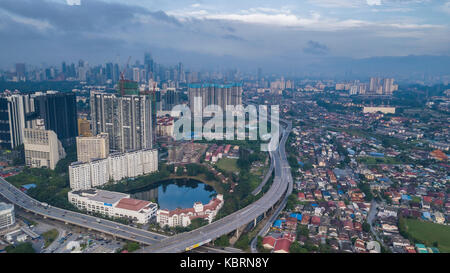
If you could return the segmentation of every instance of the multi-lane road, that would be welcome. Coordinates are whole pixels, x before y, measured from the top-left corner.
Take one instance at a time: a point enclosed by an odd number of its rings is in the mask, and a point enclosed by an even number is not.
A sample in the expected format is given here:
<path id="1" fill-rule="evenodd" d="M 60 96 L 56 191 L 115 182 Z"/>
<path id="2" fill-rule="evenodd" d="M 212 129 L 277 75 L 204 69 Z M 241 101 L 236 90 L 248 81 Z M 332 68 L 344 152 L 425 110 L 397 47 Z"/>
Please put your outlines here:
<path id="1" fill-rule="evenodd" d="M 42 203 L 32 198 L 6 181 L 2 178 L 0 178 L 0 194 L 12 203 L 26 210 L 37 214 L 47 218 L 56 220 L 90 229 L 114 236 L 148 245 L 153 244 L 168 237 L 162 235 L 133 227 L 95 217 L 58 208 L 42 204 Z"/>
<path id="2" fill-rule="evenodd" d="M 207 243 L 225 234 L 232 232 L 249 223 L 272 208 L 275 204 L 285 196 L 285 194 L 289 195 L 292 191 L 293 183 L 290 166 L 289 166 L 285 152 L 285 146 L 292 127 L 291 123 L 287 122 L 287 128 L 283 130 L 281 141 L 273 155 L 273 159 L 275 174 L 274 182 L 271 187 L 265 195 L 255 202 L 244 208 L 236 212 L 218 220 L 210 224 L 190 232 L 176 235 L 165 239 L 160 242 L 144 248 L 138 251 L 145 253 L 172 253 L 183 252 L 187 250 Z"/>
<path id="3" fill-rule="evenodd" d="M 287 180 L 288 184 L 288 189 L 286 194 L 280 205 L 277 208 L 263 227 L 253 239 L 251 242 L 251 249 L 252 253 L 256 253 L 257 251 L 256 247 L 257 245 L 257 237 L 260 236 L 264 236 L 268 231 L 272 225 L 272 224 L 287 204 L 288 197 L 292 194 L 293 190 L 293 181 L 292 176 L 290 172 L 290 168 L 287 169 L 289 169 L 289 173 L 285 173 L 286 177 L 284 178 Z M 285 149 L 287 138 L 282 138 L 282 142 L 280 145 L 280 154 L 284 156 L 283 157 L 284 162 L 287 162 L 287 158 L 286 156 Z M 285 121 L 283 122 L 287 123 L 289 122 Z"/>
<path id="4" fill-rule="evenodd" d="M 183 252 L 190 248 L 205 244 L 225 234 L 227 234 L 251 222 L 269 210 L 280 200 L 287 194 L 288 196 L 292 191 L 292 180 L 290 168 L 285 153 L 285 144 L 292 128 L 291 122 L 281 121 L 287 124 L 287 128 L 283 129 L 281 141 L 279 144 L 274 142 L 279 140 L 272 140 L 271 145 L 277 144 L 277 149 L 271 153 L 271 162 L 276 175 L 270 188 L 266 194 L 257 201 L 246 207 L 213 223 L 190 232 L 170 237 L 95 217 L 58 208 L 43 204 L 27 195 L 12 185 L 2 178 L 0 178 L 0 195 L 16 205 L 26 210 L 37 214 L 47 218 L 56 220 L 90 229 L 121 238 L 141 243 L 149 246 L 140 250 L 140 252 L 160 252 L 164 253 L 177 252 Z"/>

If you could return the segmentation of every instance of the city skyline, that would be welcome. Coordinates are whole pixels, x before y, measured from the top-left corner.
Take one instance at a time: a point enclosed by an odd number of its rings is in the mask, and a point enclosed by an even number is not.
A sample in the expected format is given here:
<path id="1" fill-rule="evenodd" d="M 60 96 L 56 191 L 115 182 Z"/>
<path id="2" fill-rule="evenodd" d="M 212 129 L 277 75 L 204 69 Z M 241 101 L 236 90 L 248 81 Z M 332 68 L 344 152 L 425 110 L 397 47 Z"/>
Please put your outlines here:
<path id="1" fill-rule="evenodd" d="M 396 58 L 412 55 L 449 56 L 449 1 L 335 1 L 331 0 L 309 1 L 285 1 L 274 3 L 267 1 L 247 1 L 243 3 L 216 1 L 205 3 L 201 1 L 127 1 L 84 0 L 78 5 L 68 5 L 65 0 L 10 1 L 6 0 L 0 3 L 0 12 L 3 16 L 0 33 L 11 38 L 1 45 L 0 50 L 11 52 L 2 56 L 0 60 L 9 67 L 18 62 L 25 61 L 36 64 L 44 62 L 55 64 L 63 60 L 74 61 L 83 58 L 91 63 L 124 62 L 128 56 L 141 56 L 143 52 L 150 51 L 164 63 L 176 63 L 180 61 L 195 69 L 217 67 L 240 67 L 243 71 L 261 67 L 268 71 L 280 69 L 285 71 L 330 65 L 334 67 L 339 63 L 343 63 L 351 69 L 359 69 L 358 63 L 371 58 L 389 56 Z M 447 66 L 449 62 L 447 57 L 444 62 Z M 381 60 L 387 64 L 389 60 Z"/>
<path id="2" fill-rule="evenodd" d="M 335 253 L 342 265 L 340 253 L 450 253 L 450 43 L 450 0 L 145 0 L 0 0 L 0 116 L 0 253 L 180 253 L 167 263 L 157 258 L 155 265 L 161 265 L 171 272 L 231 270 L 270 272 L 292 262 L 292 256 L 262 255 L 266 253 Z M 190 253 L 218 253 L 214 258 Z M 408 262 L 397 261 L 403 269 Z M 149 254 L 149 269 L 154 264 Z"/>

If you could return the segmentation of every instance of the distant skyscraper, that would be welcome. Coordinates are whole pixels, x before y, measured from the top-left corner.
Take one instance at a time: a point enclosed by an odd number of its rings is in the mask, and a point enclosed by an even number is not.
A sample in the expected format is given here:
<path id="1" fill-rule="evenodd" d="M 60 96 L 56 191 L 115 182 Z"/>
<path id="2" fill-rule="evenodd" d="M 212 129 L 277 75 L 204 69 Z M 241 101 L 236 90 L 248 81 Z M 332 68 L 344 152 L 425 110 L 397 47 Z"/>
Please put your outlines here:
<path id="1" fill-rule="evenodd" d="M 65 78 L 66 76 L 67 78 L 68 71 L 67 66 L 65 62 L 62 62 L 61 71 Z"/>
<path id="2" fill-rule="evenodd" d="M 20 80 L 25 80 L 26 75 L 25 64 L 23 63 L 17 63 L 16 66 L 16 75 L 19 81 Z"/>
<path id="3" fill-rule="evenodd" d="M 170 90 L 167 90 L 163 97 L 163 110 L 167 111 L 171 111 L 175 105 L 176 106 L 179 102 L 179 96 L 176 90 L 172 89 L 168 89 Z"/>
<path id="4" fill-rule="evenodd" d="M 257 73 L 257 79 L 258 83 L 260 83 L 262 79 L 262 68 L 258 68 Z"/>
<path id="5" fill-rule="evenodd" d="M 145 79 L 148 83 L 149 79 L 155 79 L 153 78 L 154 68 L 154 62 L 150 53 L 146 53 L 144 59 L 144 68 L 146 71 L 146 77 Z M 153 76 L 150 76 L 151 75 Z"/>
<path id="6" fill-rule="evenodd" d="M 377 93 L 381 85 L 381 81 L 380 78 L 371 78 L 370 81 L 369 91 L 372 93 Z"/>
<path id="7" fill-rule="evenodd" d="M 113 77 L 114 73 L 113 69 L 113 64 L 111 63 L 107 63 L 106 66 L 105 73 L 106 79 L 111 80 L 113 82 L 114 82 L 114 78 Z"/>
<path id="8" fill-rule="evenodd" d="M 108 133 L 109 137 L 110 151 L 125 152 L 130 150 L 147 149 L 152 148 L 153 143 L 152 138 L 153 131 L 152 128 L 152 120 L 151 99 L 149 96 L 129 95 L 121 97 L 114 94 L 98 93 L 92 91 L 90 100 L 91 106 L 92 131 L 94 135 L 102 133 Z"/>
<path id="9" fill-rule="evenodd" d="M 134 68 L 133 69 L 133 81 L 138 82 L 139 84 L 140 80 L 140 69 L 136 67 Z"/>
<path id="10" fill-rule="evenodd" d="M 383 94 L 390 95 L 394 92 L 394 79 L 392 78 L 385 78 L 383 84 Z"/>

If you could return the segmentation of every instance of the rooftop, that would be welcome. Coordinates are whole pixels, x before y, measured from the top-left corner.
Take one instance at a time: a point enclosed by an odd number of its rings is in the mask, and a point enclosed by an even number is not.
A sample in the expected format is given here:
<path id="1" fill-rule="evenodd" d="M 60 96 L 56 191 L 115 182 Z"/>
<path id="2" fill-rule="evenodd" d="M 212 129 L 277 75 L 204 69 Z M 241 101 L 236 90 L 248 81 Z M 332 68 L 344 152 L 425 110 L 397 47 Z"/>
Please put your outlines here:
<path id="1" fill-rule="evenodd" d="M 130 197 L 129 196 L 129 195 L 121 193 L 101 190 L 88 189 L 90 190 L 73 191 L 72 194 L 74 194 L 82 196 L 94 201 L 110 204 L 113 204 L 120 201 L 121 199 Z"/>
<path id="2" fill-rule="evenodd" d="M 139 211 L 149 205 L 152 202 L 140 200 L 128 198 L 122 198 L 116 206 L 116 208 L 119 208 L 128 210 Z"/>

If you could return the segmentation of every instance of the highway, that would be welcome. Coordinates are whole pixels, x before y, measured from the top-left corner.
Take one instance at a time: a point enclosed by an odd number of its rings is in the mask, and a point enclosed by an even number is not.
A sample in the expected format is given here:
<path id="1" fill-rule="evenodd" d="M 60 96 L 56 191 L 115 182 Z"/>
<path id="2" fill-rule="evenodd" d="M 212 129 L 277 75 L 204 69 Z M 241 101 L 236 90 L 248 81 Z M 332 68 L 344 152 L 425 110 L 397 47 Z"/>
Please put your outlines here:
<path id="1" fill-rule="evenodd" d="M 154 244 L 168 237 L 162 235 L 115 222 L 106 220 L 88 215 L 66 210 L 50 206 L 45 206 L 40 202 L 32 198 L 2 178 L 0 178 L 0 194 L 12 203 L 26 210 L 48 218 L 79 226 L 97 231 L 117 237 L 137 242 L 148 245 Z"/>
<path id="2" fill-rule="evenodd" d="M 271 152 L 272 164 L 275 171 L 275 177 L 271 187 L 265 195 L 255 202 L 245 208 L 205 226 L 188 233 L 184 233 L 170 237 L 95 217 L 50 206 L 45 206 L 40 202 L 27 195 L 12 185 L 2 178 L 0 178 L 0 194 L 12 203 L 26 210 L 48 218 L 79 226 L 104 233 L 112 236 L 137 242 L 148 246 L 137 252 L 151 252 L 170 253 L 183 252 L 190 247 L 194 247 L 205 244 L 225 234 L 227 234 L 249 223 L 272 208 L 283 196 L 286 192 L 289 195 L 292 190 L 293 183 L 290 169 L 285 152 L 285 145 L 292 128 L 291 122 L 281 121 L 287 123 L 287 128 L 283 130 L 280 144 L 276 143 L 278 139 L 272 139 L 270 145 L 277 145 L 277 149 L 273 152 Z"/>
<path id="3" fill-rule="evenodd" d="M 285 122 L 288 124 L 286 129 L 283 130 L 281 141 L 277 149 L 273 154 L 273 158 L 275 174 L 274 182 L 266 194 L 258 200 L 245 208 L 207 225 L 193 231 L 176 235 L 165 239 L 160 242 L 139 250 L 138 252 L 145 253 L 176 253 L 183 252 L 189 249 L 197 247 L 207 243 L 225 234 L 227 234 L 251 222 L 259 216 L 265 213 L 281 199 L 286 192 L 288 195 L 292 192 L 293 182 L 290 169 L 285 152 L 285 145 L 293 125 L 289 122 Z"/>
<path id="4" fill-rule="evenodd" d="M 270 151 L 269 153 L 270 159 L 271 160 L 270 167 L 263 180 L 260 184 L 252 193 L 252 195 L 256 196 L 257 195 L 261 192 L 262 189 L 266 184 L 272 175 L 274 168 L 274 162 L 273 158 L 274 156 L 274 152 Z"/>
<path id="5" fill-rule="evenodd" d="M 289 185 L 287 193 L 284 198 L 280 205 L 278 206 L 276 210 L 271 216 L 264 226 L 253 239 L 251 242 L 251 252 L 253 253 L 257 253 L 256 244 L 257 246 L 257 240 L 258 236 L 264 236 L 269 230 L 273 223 L 281 212 L 285 207 L 286 206 L 289 195 L 291 195 L 293 191 L 293 181 L 291 173 L 289 173 L 289 177 L 287 178 L 289 181 Z M 280 144 L 281 154 L 284 155 L 284 162 L 287 162 L 287 158 L 286 156 L 285 149 L 287 138 L 282 140 L 284 141 Z M 283 121 L 283 122 L 288 123 L 288 121 L 284 120 Z"/>

